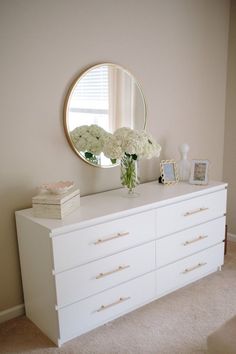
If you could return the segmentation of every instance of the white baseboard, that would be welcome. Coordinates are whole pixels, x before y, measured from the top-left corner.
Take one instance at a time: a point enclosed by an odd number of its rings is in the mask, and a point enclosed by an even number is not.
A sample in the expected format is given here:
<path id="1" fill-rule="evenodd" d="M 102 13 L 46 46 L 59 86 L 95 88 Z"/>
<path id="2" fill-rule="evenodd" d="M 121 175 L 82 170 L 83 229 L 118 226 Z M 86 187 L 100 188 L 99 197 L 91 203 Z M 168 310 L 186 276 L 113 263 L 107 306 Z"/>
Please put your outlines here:
<path id="1" fill-rule="evenodd" d="M 23 304 L 16 306 L 3 311 L 0 311 L 0 323 L 2 323 L 13 318 L 23 315 L 25 312 L 24 304 Z"/>
<path id="2" fill-rule="evenodd" d="M 228 239 L 230 241 L 236 242 L 236 235 L 231 233 L 227 233 Z"/>

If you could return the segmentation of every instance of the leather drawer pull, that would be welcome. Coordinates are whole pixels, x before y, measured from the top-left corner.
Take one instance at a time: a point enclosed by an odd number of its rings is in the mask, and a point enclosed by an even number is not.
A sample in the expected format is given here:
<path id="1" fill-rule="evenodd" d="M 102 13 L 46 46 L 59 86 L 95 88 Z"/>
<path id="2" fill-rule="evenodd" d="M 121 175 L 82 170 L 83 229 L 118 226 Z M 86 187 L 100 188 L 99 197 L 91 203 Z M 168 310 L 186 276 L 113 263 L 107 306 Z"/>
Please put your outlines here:
<path id="1" fill-rule="evenodd" d="M 181 273 L 185 274 L 195 270 L 201 267 L 206 265 L 208 263 L 204 262 L 206 263 L 198 263 L 197 265 L 190 268 L 187 268 Z"/>
<path id="2" fill-rule="evenodd" d="M 209 236 L 200 236 L 192 240 L 188 241 L 188 240 L 183 243 L 184 246 L 186 246 L 199 241 L 207 238 Z"/>
<path id="3" fill-rule="evenodd" d="M 125 236 L 129 235 L 129 232 L 124 232 L 120 233 L 117 233 L 116 235 L 103 239 L 98 239 L 95 243 L 94 241 L 94 245 L 97 245 L 105 242 L 110 241 L 114 239 L 115 239 Z"/>
<path id="4" fill-rule="evenodd" d="M 208 208 L 200 208 L 198 209 L 193 211 L 187 212 L 183 215 L 186 217 L 187 216 L 195 215 L 193 214 L 199 213 L 210 209 Z"/>
<path id="5" fill-rule="evenodd" d="M 121 298 L 113 303 L 112 303 L 108 305 L 103 305 L 96 311 L 99 312 L 100 312 L 109 308 L 115 306 L 128 300 L 132 298 L 130 297 L 122 298 L 121 296 Z"/>
<path id="6" fill-rule="evenodd" d="M 117 269 L 103 273 L 101 273 L 95 277 L 97 278 L 95 279 L 99 279 L 105 277 L 114 273 L 116 273 L 126 269 L 130 267 L 130 265 L 125 265 L 127 266 L 119 266 Z"/>

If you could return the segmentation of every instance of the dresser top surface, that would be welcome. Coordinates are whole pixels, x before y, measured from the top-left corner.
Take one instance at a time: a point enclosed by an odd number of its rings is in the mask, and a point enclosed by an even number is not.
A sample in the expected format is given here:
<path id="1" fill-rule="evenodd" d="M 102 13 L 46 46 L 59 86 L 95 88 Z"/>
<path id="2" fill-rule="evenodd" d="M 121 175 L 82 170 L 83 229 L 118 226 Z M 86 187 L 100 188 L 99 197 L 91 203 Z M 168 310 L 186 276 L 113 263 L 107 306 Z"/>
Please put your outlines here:
<path id="1" fill-rule="evenodd" d="M 22 216 L 46 228 L 53 234 L 61 233 L 67 231 L 67 232 L 76 228 L 80 228 L 122 217 L 167 205 L 173 203 L 221 190 L 227 187 L 226 183 L 211 181 L 208 185 L 200 186 L 181 182 L 170 186 L 164 185 L 156 181 L 140 184 L 136 189 L 138 197 L 128 197 L 127 190 L 121 188 L 109 191 L 81 197 L 81 205 L 78 209 L 61 220 L 33 217 L 32 208 L 19 211 L 16 212 L 16 215 Z"/>

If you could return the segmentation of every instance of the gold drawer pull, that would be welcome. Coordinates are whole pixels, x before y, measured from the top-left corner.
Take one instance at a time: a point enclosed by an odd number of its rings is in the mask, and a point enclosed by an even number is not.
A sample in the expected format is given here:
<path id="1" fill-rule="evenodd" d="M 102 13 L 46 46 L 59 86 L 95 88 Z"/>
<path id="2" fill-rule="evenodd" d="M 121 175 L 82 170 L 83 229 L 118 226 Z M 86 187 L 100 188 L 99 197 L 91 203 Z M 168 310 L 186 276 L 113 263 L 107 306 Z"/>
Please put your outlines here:
<path id="1" fill-rule="evenodd" d="M 200 235 L 200 236 L 192 240 L 188 241 L 188 240 L 183 243 L 184 246 L 186 246 L 199 241 L 207 238 L 209 236 L 204 236 Z"/>
<path id="2" fill-rule="evenodd" d="M 194 214 L 199 213 L 210 209 L 208 208 L 200 208 L 198 209 L 193 211 L 187 212 L 183 215 L 186 217 L 187 216 L 190 216 Z"/>
<path id="3" fill-rule="evenodd" d="M 127 266 L 119 266 L 117 269 L 103 273 L 101 273 L 95 277 L 97 278 L 95 279 L 99 279 L 105 277 L 114 273 L 116 273 L 126 269 L 130 267 L 130 265 L 125 265 Z"/>
<path id="4" fill-rule="evenodd" d="M 94 241 L 94 245 L 97 245 L 111 240 L 119 238 L 125 236 L 129 235 L 129 232 L 120 232 L 115 235 L 104 239 L 98 239 L 95 243 Z"/>
<path id="5" fill-rule="evenodd" d="M 190 268 L 187 268 L 181 273 L 185 274 L 197 269 L 201 267 L 206 265 L 208 263 L 204 262 L 206 263 L 198 263 L 197 265 Z"/>
<path id="6" fill-rule="evenodd" d="M 121 298 L 113 303 L 107 305 L 103 305 L 96 311 L 99 312 L 100 312 L 114 306 L 124 302 L 132 298 L 130 297 L 122 298 L 121 296 Z"/>

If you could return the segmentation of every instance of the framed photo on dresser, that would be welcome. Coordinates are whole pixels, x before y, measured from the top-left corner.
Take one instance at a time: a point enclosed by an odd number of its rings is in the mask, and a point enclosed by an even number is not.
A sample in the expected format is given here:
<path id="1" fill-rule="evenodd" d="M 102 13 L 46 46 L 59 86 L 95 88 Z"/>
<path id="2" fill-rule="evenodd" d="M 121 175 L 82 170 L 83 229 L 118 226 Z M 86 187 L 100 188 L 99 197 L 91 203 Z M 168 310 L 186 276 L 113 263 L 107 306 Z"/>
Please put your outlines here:
<path id="1" fill-rule="evenodd" d="M 178 174 L 177 172 L 177 168 L 175 160 L 162 160 L 160 164 L 161 179 L 161 183 L 169 185 L 172 184 L 177 183 L 179 180 Z"/>
<path id="2" fill-rule="evenodd" d="M 208 160 L 198 159 L 194 159 L 193 161 L 192 159 L 191 167 L 190 178 L 189 183 L 192 184 L 200 185 L 204 185 L 208 184 L 208 178 L 209 162 Z"/>

